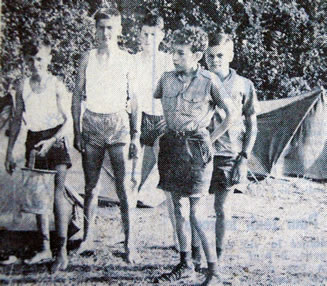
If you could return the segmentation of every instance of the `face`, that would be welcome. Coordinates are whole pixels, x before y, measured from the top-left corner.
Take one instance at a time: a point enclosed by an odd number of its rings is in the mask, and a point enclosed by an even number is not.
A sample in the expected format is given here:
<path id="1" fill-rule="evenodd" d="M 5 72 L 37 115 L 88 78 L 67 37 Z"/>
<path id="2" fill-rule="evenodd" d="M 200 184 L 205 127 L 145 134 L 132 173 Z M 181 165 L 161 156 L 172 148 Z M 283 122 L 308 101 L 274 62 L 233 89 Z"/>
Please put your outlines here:
<path id="1" fill-rule="evenodd" d="M 112 17 L 109 19 L 102 19 L 98 21 L 96 28 L 96 38 L 100 46 L 107 46 L 111 44 L 116 44 L 117 42 L 117 37 L 120 35 L 121 31 L 121 21 L 120 17 Z"/>
<path id="2" fill-rule="evenodd" d="M 188 72 L 195 68 L 196 67 L 198 62 L 201 58 L 203 53 L 199 52 L 193 53 L 191 50 L 191 46 L 189 45 L 179 45 L 175 44 L 173 47 L 173 61 L 176 71 L 179 71 Z"/>
<path id="3" fill-rule="evenodd" d="M 146 26 L 146 25 L 142 27 L 140 35 L 140 42 L 143 49 L 144 50 L 157 50 L 161 41 L 163 40 L 164 34 L 162 30 L 158 27 L 154 26 Z"/>
<path id="4" fill-rule="evenodd" d="M 42 72 L 47 71 L 48 65 L 50 64 L 52 56 L 51 55 L 51 50 L 49 47 L 41 46 L 38 51 L 36 55 L 32 56 L 29 57 L 28 60 L 30 67 L 33 72 Z"/>
<path id="5" fill-rule="evenodd" d="M 230 62 L 233 60 L 233 50 L 232 45 L 227 44 L 223 44 L 221 45 L 213 46 L 208 48 L 205 55 L 205 59 L 209 70 L 212 72 L 219 73 L 219 72 L 228 70 Z"/>

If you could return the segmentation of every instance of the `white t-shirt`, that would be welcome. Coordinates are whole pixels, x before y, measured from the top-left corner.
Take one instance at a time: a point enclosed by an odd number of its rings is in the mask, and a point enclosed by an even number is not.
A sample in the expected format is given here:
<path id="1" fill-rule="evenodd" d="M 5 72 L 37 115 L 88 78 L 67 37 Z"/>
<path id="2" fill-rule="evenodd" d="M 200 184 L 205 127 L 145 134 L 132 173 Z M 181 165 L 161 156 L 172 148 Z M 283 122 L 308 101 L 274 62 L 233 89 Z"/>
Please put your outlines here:
<path id="1" fill-rule="evenodd" d="M 130 67 L 133 61 L 132 56 L 127 53 L 117 49 L 108 59 L 104 58 L 100 61 L 97 56 L 97 50 L 95 49 L 90 51 L 86 72 L 86 108 L 93 112 L 98 113 L 107 114 L 119 112 L 126 109 L 126 106 L 128 94 L 128 86 L 130 70 Z"/>
<path id="2" fill-rule="evenodd" d="M 151 115 L 163 115 L 163 112 L 160 99 L 153 98 L 154 91 L 156 90 L 157 84 L 161 76 L 164 72 L 174 70 L 173 62 L 171 55 L 159 51 L 154 53 L 152 57 L 145 57 L 142 51 L 134 56 L 133 81 L 133 91 L 136 93 L 141 111 Z"/>

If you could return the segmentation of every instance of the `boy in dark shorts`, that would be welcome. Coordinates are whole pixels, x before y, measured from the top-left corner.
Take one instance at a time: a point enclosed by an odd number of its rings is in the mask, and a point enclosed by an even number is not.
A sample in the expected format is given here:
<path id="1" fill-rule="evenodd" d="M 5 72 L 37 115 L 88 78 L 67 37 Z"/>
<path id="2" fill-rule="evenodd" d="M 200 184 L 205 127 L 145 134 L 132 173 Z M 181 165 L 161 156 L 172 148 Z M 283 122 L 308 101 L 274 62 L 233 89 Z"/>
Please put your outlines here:
<path id="1" fill-rule="evenodd" d="M 80 254 L 86 251 L 94 251 L 94 225 L 97 206 L 98 195 L 96 187 L 105 155 L 108 152 L 114 173 L 116 190 L 120 203 L 121 214 L 125 237 L 125 244 L 126 258 L 128 262 L 135 262 L 137 255 L 132 231 L 131 202 L 127 192 L 131 189 L 129 176 L 127 174 L 128 159 L 137 156 L 137 143 L 139 139 L 139 128 L 137 124 L 137 105 L 136 98 L 129 89 L 131 72 L 129 65 L 133 62 L 132 56 L 118 48 L 118 37 L 121 33 L 121 16 L 118 10 L 112 8 L 101 9 L 95 13 L 97 48 L 85 52 L 81 59 L 74 93 L 72 110 L 74 123 L 74 147 L 82 153 L 82 160 L 85 179 L 84 224 L 84 239 L 76 253 Z M 80 128 L 81 106 L 84 97 L 86 93 L 86 109 L 83 115 L 82 124 L 82 133 Z M 127 99 L 129 95 L 131 102 L 131 121 L 127 112 Z"/>
<path id="2" fill-rule="evenodd" d="M 175 67 L 175 71 L 164 73 L 158 84 L 154 97 L 161 98 L 164 114 L 167 125 L 166 133 L 160 139 L 160 147 L 158 163 L 160 178 L 159 187 L 171 193 L 175 209 L 175 217 L 180 250 L 180 263 L 169 273 L 163 274 L 155 279 L 155 283 L 169 282 L 192 277 L 195 273 L 191 257 L 191 234 L 187 226 L 190 219 L 191 227 L 195 228 L 200 235 L 201 240 L 208 263 L 208 271 L 206 279 L 202 285 L 217 285 L 217 260 L 215 248 L 209 243 L 208 235 L 204 229 L 204 219 L 201 214 L 201 209 L 204 201 L 204 197 L 208 192 L 213 165 L 212 154 L 212 142 L 207 129 L 216 106 L 222 109 L 227 115 L 215 131 L 215 136 L 219 137 L 229 128 L 232 123 L 233 106 L 220 81 L 214 74 L 201 69 L 198 63 L 207 47 L 208 43 L 207 34 L 197 27 L 184 27 L 183 29 L 175 31 L 173 35 L 173 60 Z"/>
<path id="3" fill-rule="evenodd" d="M 137 174 L 138 190 L 141 191 L 143 185 L 154 167 L 156 172 L 156 166 L 159 149 L 159 138 L 165 131 L 166 125 L 160 100 L 153 98 L 153 94 L 160 78 L 163 72 L 170 71 L 174 69 L 173 63 L 170 55 L 159 50 L 159 46 L 164 37 L 164 23 L 161 16 L 150 14 L 144 17 L 140 33 L 140 42 L 142 51 L 134 56 L 135 64 L 134 69 L 135 73 L 133 86 L 139 102 L 139 109 L 142 113 L 141 130 L 141 134 L 140 138 L 141 148 L 136 169 Z M 175 222 L 173 206 L 170 192 L 165 192 L 167 205 L 170 219 L 173 227 L 173 233 L 176 250 L 178 248 L 177 237 L 175 227 Z"/>
<path id="4" fill-rule="evenodd" d="M 19 81 L 16 88 L 16 105 L 12 121 L 10 127 L 10 134 L 5 165 L 6 169 L 10 174 L 13 171 L 15 164 L 13 156 L 13 148 L 20 130 L 22 119 L 26 122 L 28 131 L 26 142 L 26 166 L 30 166 L 29 161 L 31 152 L 37 150 L 37 154 L 33 168 L 47 170 L 56 170 L 55 180 L 54 209 L 58 248 L 58 253 L 51 269 L 53 272 L 59 269 L 64 270 L 68 264 L 67 252 L 66 248 L 68 223 L 72 212 L 72 207 L 66 197 L 64 184 L 67 171 L 71 166 L 71 161 L 68 152 L 65 137 L 71 122 L 70 115 L 71 96 L 70 95 L 61 81 L 48 72 L 47 68 L 51 60 L 51 49 L 50 42 L 36 40 L 24 47 L 25 51 L 25 58 L 32 72 L 31 77 L 26 77 Z M 51 259 L 52 255 L 50 248 L 49 223 L 49 212 L 40 213 L 36 212 L 36 216 L 38 229 L 42 237 L 42 250 L 30 259 L 26 259 L 25 263 L 30 264 L 39 263 Z M 42 202 L 51 209 L 51 201 L 49 197 L 49 201 Z"/>
<path id="5" fill-rule="evenodd" d="M 216 250 L 218 259 L 221 255 L 222 251 L 222 242 L 224 234 L 224 212 L 223 205 L 227 195 L 233 188 L 234 185 L 240 183 L 247 175 L 247 160 L 255 142 L 257 133 L 257 126 L 256 113 L 258 112 L 256 92 L 253 83 L 249 80 L 237 74 L 235 70 L 231 69 L 229 66 L 233 59 L 233 39 L 229 34 L 217 33 L 209 35 L 209 47 L 205 54 L 205 59 L 209 70 L 217 75 L 222 82 L 227 92 L 231 97 L 233 101 L 235 109 L 235 123 L 220 137 L 214 141 L 214 168 L 209 192 L 215 194 L 216 228 Z M 221 112 L 217 111 L 214 115 L 211 126 L 211 130 L 221 123 L 222 119 Z"/>

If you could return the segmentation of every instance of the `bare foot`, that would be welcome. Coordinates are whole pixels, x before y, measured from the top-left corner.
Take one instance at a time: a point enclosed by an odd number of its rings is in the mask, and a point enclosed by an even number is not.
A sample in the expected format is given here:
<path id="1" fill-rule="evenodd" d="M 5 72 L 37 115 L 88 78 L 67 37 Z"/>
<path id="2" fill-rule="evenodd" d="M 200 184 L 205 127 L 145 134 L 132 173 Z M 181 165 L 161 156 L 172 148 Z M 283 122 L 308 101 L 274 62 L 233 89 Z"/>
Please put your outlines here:
<path id="1" fill-rule="evenodd" d="M 90 252 L 94 252 L 94 242 L 92 241 L 82 241 L 82 242 L 79 247 L 79 248 L 74 251 L 73 254 L 75 255 L 79 255 L 85 252 L 92 251 Z"/>
<path id="2" fill-rule="evenodd" d="M 58 255 L 56 257 L 54 262 L 51 266 L 51 272 L 52 274 L 60 270 L 66 270 L 66 269 L 68 265 L 68 261 L 67 252 L 65 251 L 59 251 Z"/>
<path id="3" fill-rule="evenodd" d="M 135 264 L 139 263 L 140 257 L 137 252 L 136 250 L 126 250 L 126 262 L 131 264 Z"/>
<path id="4" fill-rule="evenodd" d="M 50 261 L 52 259 L 52 255 L 51 250 L 43 250 L 43 251 L 36 253 L 36 255 L 29 259 L 25 259 L 24 262 L 25 263 L 30 265 L 32 264 L 36 264 Z"/>

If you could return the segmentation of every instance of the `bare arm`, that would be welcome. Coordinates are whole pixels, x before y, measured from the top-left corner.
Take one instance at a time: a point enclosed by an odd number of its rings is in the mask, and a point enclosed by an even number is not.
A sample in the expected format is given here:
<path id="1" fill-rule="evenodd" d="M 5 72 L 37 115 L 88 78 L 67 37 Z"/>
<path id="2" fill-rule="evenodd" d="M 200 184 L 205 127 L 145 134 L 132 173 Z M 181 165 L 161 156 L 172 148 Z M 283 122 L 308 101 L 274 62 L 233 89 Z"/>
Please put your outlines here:
<path id="1" fill-rule="evenodd" d="M 81 108 L 81 104 L 85 90 L 86 74 L 85 74 L 88 61 L 89 54 L 90 53 L 86 52 L 81 57 L 79 66 L 76 78 L 75 88 L 73 93 L 72 102 L 72 113 L 74 128 L 74 135 L 80 135 L 81 131 L 80 130 L 80 124 Z"/>
<path id="2" fill-rule="evenodd" d="M 15 106 L 11 121 L 10 121 L 8 146 L 7 147 L 6 160 L 5 164 L 7 172 L 11 173 L 13 164 L 14 164 L 12 155 L 14 147 L 16 141 L 21 127 L 22 117 L 24 109 L 23 92 L 23 80 L 21 80 L 16 86 L 16 106 Z"/>
<path id="3" fill-rule="evenodd" d="M 253 115 L 247 116 L 245 118 L 245 133 L 244 135 L 242 148 L 242 152 L 249 154 L 251 153 L 256 139 L 257 133 L 257 119 L 256 114 L 251 114 Z"/>
<path id="4" fill-rule="evenodd" d="M 89 55 L 88 51 L 81 56 L 79 68 L 77 74 L 74 92 L 73 91 L 72 106 L 72 112 L 74 132 L 74 146 L 78 151 L 83 152 L 84 150 L 84 145 L 82 141 L 81 134 L 80 126 L 81 108 L 81 104 L 83 99 L 84 91 L 85 93 L 86 73 L 86 69 L 88 61 Z"/>
<path id="5" fill-rule="evenodd" d="M 66 88 L 63 83 L 59 82 L 58 84 L 59 86 L 57 90 L 57 103 L 59 112 L 60 112 L 64 119 L 64 121 L 61 128 L 59 129 L 55 135 L 55 139 L 60 139 L 68 134 L 69 127 L 72 123 L 70 110 L 71 104 L 71 96 L 67 89 Z"/>
<path id="6" fill-rule="evenodd" d="M 227 93 L 222 85 L 218 83 L 214 83 L 211 90 L 213 99 L 219 108 L 220 108 L 225 111 L 226 116 L 222 122 L 214 129 L 210 136 L 213 143 L 215 141 L 221 136 L 230 128 L 233 123 L 233 116 L 232 116 L 234 108 L 234 104 L 232 99 Z"/>

